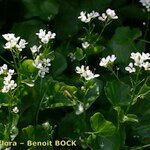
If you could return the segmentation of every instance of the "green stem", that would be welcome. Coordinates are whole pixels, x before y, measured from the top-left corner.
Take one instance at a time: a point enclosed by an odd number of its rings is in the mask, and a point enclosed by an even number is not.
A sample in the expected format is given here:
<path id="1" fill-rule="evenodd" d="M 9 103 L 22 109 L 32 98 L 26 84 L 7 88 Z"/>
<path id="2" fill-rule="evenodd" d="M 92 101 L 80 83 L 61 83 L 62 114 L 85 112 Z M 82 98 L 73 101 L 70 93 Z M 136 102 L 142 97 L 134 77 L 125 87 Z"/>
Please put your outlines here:
<path id="1" fill-rule="evenodd" d="M 138 147 L 134 147 L 130 149 L 132 150 L 142 150 L 140 149 L 150 147 L 150 144 L 149 144 L 142 146 Z"/>
<path id="2" fill-rule="evenodd" d="M 105 23 L 98 37 L 94 43 L 93 44 L 93 45 L 98 42 L 102 35 L 105 29 L 108 24 L 106 23 Z"/>
<path id="3" fill-rule="evenodd" d="M 4 58 L 0 55 L 0 59 L 1 59 L 9 65 L 14 68 L 15 67 Z"/>
<path id="4" fill-rule="evenodd" d="M 114 71 L 111 66 L 110 68 L 108 68 L 113 74 L 120 83 L 121 81 L 118 76 Z"/>

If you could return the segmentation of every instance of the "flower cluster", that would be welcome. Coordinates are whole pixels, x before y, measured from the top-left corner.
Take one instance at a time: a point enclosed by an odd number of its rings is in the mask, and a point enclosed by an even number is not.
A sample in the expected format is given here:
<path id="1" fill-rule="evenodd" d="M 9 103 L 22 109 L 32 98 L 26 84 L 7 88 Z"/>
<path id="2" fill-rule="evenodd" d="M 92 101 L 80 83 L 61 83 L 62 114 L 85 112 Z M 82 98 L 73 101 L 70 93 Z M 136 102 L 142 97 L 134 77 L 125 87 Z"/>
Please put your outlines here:
<path id="1" fill-rule="evenodd" d="M 55 38 L 56 34 L 57 33 L 53 33 L 50 31 L 48 31 L 46 35 L 46 30 L 41 29 L 38 31 L 40 32 L 35 34 L 38 36 L 42 43 L 47 44 L 50 40 Z"/>
<path id="2" fill-rule="evenodd" d="M 17 49 L 18 51 L 22 51 L 22 48 L 23 50 L 26 46 L 26 44 L 28 44 L 24 39 L 20 39 L 20 37 L 15 37 L 15 34 L 11 33 L 6 34 L 2 35 L 3 37 L 7 42 L 4 47 L 6 49 L 12 50 L 13 49 Z"/>
<path id="3" fill-rule="evenodd" d="M 106 13 L 102 13 L 102 15 L 98 17 L 98 19 L 104 22 L 105 21 L 108 19 L 109 20 L 114 19 L 118 19 L 118 17 L 115 12 L 114 10 L 108 9 L 107 8 Z"/>
<path id="4" fill-rule="evenodd" d="M 38 73 L 38 75 L 42 78 L 44 78 L 46 73 L 49 73 L 49 66 L 51 66 L 51 62 L 50 64 L 51 60 L 48 58 L 41 59 L 40 56 L 37 56 L 37 57 L 34 61 L 33 65 L 39 70 Z"/>
<path id="5" fill-rule="evenodd" d="M 149 13 L 150 9 L 150 0 L 141 0 L 138 2 L 142 3 L 143 6 L 146 7 L 146 8 Z"/>
<path id="6" fill-rule="evenodd" d="M 90 69 L 89 71 L 89 66 L 86 66 L 86 67 L 83 65 L 80 67 L 77 66 L 76 69 L 76 73 L 80 74 L 80 76 L 85 78 L 85 80 L 89 80 L 93 79 L 100 76 L 98 75 L 100 74 L 94 74 Z"/>
<path id="7" fill-rule="evenodd" d="M 82 22 L 87 23 L 91 21 L 91 20 L 99 16 L 99 13 L 94 11 L 90 12 L 92 13 L 88 13 L 85 11 L 81 11 L 80 14 L 81 15 L 77 18 L 80 19 Z"/>
<path id="8" fill-rule="evenodd" d="M 114 55 L 110 55 L 112 56 L 107 56 L 106 58 L 102 58 L 99 64 L 100 66 L 108 68 L 107 67 L 111 64 L 113 64 L 116 59 L 116 56 Z"/>
<path id="9" fill-rule="evenodd" d="M 134 60 L 134 65 L 132 62 L 130 63 L 129 64 L 126 68 L 125 66 L 125 70 L 129 72 L 129 73 L 136 72 L 136 68 L 135 67 L 145 68 L 143 69 L 146 70 L 150 70 L 150 61 L 149 63 L 150 59 L 150 54 L 149 53 L 145 53 L 143 52 L 142 54 L 138 52 L 136 53 L 131 53 L 131 54 L 130 58 Z"/>
<path id="10" fill-rule="evenodd" d="M 19 111 L 18 107 L 14 107 L 12 110 L 13 112 L 17 114 Z"/>
<path id="11" fill-rule="evenodd" d="M 13 79 L 12 81 L 12 75 L 14 75 L 14 70 L 13 69 L 9 69 L 8 71 L 8 67 L 5 63 L 4 65 L 0 67 L 0 75 L 6 75 L 4 78 L 3 85 L 4 83 L 4 85 L 1 91 L 3 92 L 1 93 L 7 93 L 11 90 L 15 89 L 17 85 Z"/>
<path id="12" fill-rule="evenodd" d="M 75 60 L 76 60 L 75 54 L 71 52 L 68 54 L 68 56 L 72 62 Z"/>
<path id="13" fill-rule="evenodd" d="M 101 17 L 100 14 L 97 12 L 93 11 L 90 13 L 85 12 L 87 11 L 82 11 L 80 12 L 80 16 L 77 18 L 80 19 L 82 22 L 87 23 L 91 21 L 91 20 L 98 17 L 99 20 L 103 21 L 103 22 L 107 20 L 118 19 L 118 17 L 115 12 L 115 11 L 109 8 L 106 10 L 106 13 L 102 13 Z"/>

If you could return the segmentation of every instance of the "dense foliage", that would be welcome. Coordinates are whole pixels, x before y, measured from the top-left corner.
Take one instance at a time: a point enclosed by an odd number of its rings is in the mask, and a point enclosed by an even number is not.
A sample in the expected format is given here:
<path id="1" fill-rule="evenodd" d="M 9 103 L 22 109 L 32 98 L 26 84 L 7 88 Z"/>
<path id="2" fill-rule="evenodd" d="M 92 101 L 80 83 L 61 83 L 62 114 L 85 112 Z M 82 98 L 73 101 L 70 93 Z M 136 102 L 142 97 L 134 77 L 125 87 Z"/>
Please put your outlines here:
<path id="1" fill-rule="evenodd" d="M 0 120 L 0 149 L 25 150 L 23 149 L 34 150 L 50 149 L 75 150 L 89 149 L 94 150 L 142 150 L 150 148 L 150 67 L 149 38 L 150 0 L 90 0 L 38 0 L 0 0 L 0 32 L 2 36 L 0 38 Z M 41 142 L 49 141 L 53 142 L 52 146 L 26 146 L 28 140 Z M 71 140 L 76 142 L 76 146 L 59 146 L 55 145 L 55 140 Z M 6 145 L 10 141 L 15 145 Z"/>

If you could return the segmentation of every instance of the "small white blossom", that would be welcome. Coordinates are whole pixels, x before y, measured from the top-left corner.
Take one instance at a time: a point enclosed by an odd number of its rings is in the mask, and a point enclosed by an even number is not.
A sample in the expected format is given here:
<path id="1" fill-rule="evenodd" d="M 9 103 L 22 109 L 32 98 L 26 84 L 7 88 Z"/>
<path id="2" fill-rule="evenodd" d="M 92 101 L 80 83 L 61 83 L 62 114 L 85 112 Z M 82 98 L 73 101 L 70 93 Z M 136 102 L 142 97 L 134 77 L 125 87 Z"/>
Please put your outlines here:
<path id="1" fill-rule="evenodd" d="M 3 81 L 4 85 L 4 86 L 2 90 L 2 93 L 7 93 L 11 90 L 15 89 L 17 85 L 14 80 L 11 80 L 11 76 L 9 75 L 6 77 L 4 77 L 4 83 Z"/>
<path id="2" fill-rule="evenodd" d="M 6 64 L 2 64 L 4 65 L 0 67 L 0 75 L 7 71 L 8 67 Z"/>
<path id="3" fill-rule="evenodd" d="M 9 41 L 14 40 L 15 36 L 15 34 L 9 33 L 8 34 L 4 34 L 2 35 L 5 40 Z"/>
<path id="4" fill-rule="evenodd" d="M 42 78 L 44 78 L 47 72 L 48 74 L 49 72 L 49 66 L 51 66 L 51 62 L 50 64 L 51 60 L 49 58 L 45 59 L 45 57 L 42 61 L 39 57 L 38 55 L 37 57 L 34 61 L 33 65 L 39 70 L 38 73 L 38 75 Z"/>
<path id="5" fill-rule="evenodd" d="M 77 58 L 75 56 L 71 51 L 68 55 L 68 56 L 71 60 L 72 61 L 73 61 Z"/>
<path id="6" fill-rule="evenodd" d="M 38 36 L 42 43 L 47 44 L 50 40 L 55 38 L 56 34 L 57 33 L 51 33 L 53 32 L 49 31 L 48 32 L 46 35 L 46 30 L 41 29 L 38 31 L 40 32 L 35 34 Z"/>
<path id="7" fill-rule="evenodd" d="M 150 61 L 149 63 L 150 59 L 150 53 L 146 53 L 142 52 L 143 53 L 135 52 L 137 53 L 132 52 L 130 56 L 130 58 L 134 60 L 134 62 L 129 64 L 129 66 L 128 66 L 124 69 L 130 73 L 135 72 L 136 71 L 135 67 L 145 68 L 144 69 L 145 71 L 150 70 Z"/>
<path id="8" fill-rule="evenodd" d="M 102 13 L 102 15 L 98 17 L 98 19 L 104 22 L 105 21 L 108 19 L 111 19 L 109 20 L 114 19 L 118 19 L 118 17 L 115 12 L 115 11 L 110 9 L 109 7 L 106 11 L 106 13 Z"/>
<path id="9" fill-rule="evenodd" d="M 150 70 L 150 62 L 145 62 L 143 63 L 143 67 L 146 71 L 149 70 Z"/>
<path id="10" fill-rule="evenodd" d="M 99 65 L 103 67 L 107 67 L 108 65 L 112 63 L 116 60 L 116 56 L 114 55 L 110 55 L 112 56 L 107 56 L 106 58 L 102 58 L 99 64 Z"/>
<path id="11" fill-rule="evenodd" d="M 23 51 L 21 50 L 24 49 L 28 43 L 23 39 L 22 39 L 18 42 L 20 43 L 15 46 L 17 47 L 19 51 Z"/>
<path id="12" fill-rule="evenodd" d="M 103 15 L 98 17 L 99 20 L 104 22 L 105 20 L 106 22 L 107 17 L 106 13 L 102 13 L 102 14 Z"/>
<path id="13" fill-rule="evenodd" d="M 80 19 L 82 22 L 87 23 L 91 21 L 91 19 L 93 19 L 99 16 L 99 13 L 94 11 L 90 12 L 92 13 L 88 13 L 85 11 L 81 11 L 80 14 L 81 15 L 77 18 Z"/>
<path id="14" fill-rule="evenodd" d="M 147 11 L 150 12 L 150 0 L 141 0 L 138 2 L 142 3 L 143 6 L 146 7 Z"/>
<path id="15" fill-rule="evenodd" d="M 14 48 L 17 48 L 19 50 L 17 51 L 22 51 L 22 49 L 24 49 L 27 43 L 24 39 L 20 39 L 20 37 L 15 37 L 15 34 L 9 33 L 7 34 L 2 35 L 3 37 L 7 42 L 4 47 L 5 49 L 9 49 L 10 50 Z"/>
<path id="16" fill-rule="evenodd" d="M 82 103 L 79 103 L 78 105 L 75 113 L 77 114 L 75 115 L 79 115 L 84 112 L 84 108 Z"/>
<path id="17" fill-rule="evenodd" d="M 85 49 L 86 49 L 91 45 L 87 42 L 83 42 L 85 43 L 82 43 L 82 47 Z"/>
<path id="18" fill-rule="evenodd" d="M 17 85 L 13 79 L 12 81 L 12 75 L 14 75 L 14 70 L 13 69 L 9 69 L 8 71 L 8 68 L 6 64 L 5 64 L 1 67 L 0 68 L 0 75 L 5 74 L 3 75 L 8 75 L 4 77 L 3 83 L 4 85 L 1 91 L 3 92 L 1 93 L 7 93 L 11 90 L 15 89 Z"/>
<path id="19" fill-rule="evenodd" d="M 92 18 L 95 18 L 99 16 L 99 13 L 94 11 L 93 10 L 90 14 L 89 12 L 89 16 L 92 20 Z"/>
<path id="20" fill-rule="evenodd" d="M 12 111 L 15 113 L 18 113 L 19 111 L 18 107 L 14 107 Z"/>
<path id="21" fill-rule="evenodd" d="M 136 68 L 135 70 L 133 63 L 129 63 L 129 64 L 126 68 L 125 66 L 125 70 L 129 72 L 130 73 L 136 72 Z"/>
<path id="22" fill-rule="evenodd" d="M 147 60 L 150 60 L 150 54 L 148 53 L 142 53 L 142 54 L 138 52 L 136 53 L 131 53 L 131 54 L 130 58 L 134 60 L 134 65 L 139 67 L 143 67 L 143 63 Z"/>
<path id="23" fill-rule="evenodd" d="M 93 79 L 100 76 L 98 75 L 100 74 L 95 74 L 91 72 L 93 71 L 89 70 L 89 66 L 86 66 L 86 67 L 83 65 L 80 67 L 77 66 L 76 69 L 76 73 L 80 74 L 80 76 L 85 78 L 85 80 L 89 80 Z"/>
<path id="24" fill-rule="evenodd" d="M 30 48 L 30 49 L 32 53 L 33 54 L 37 52 L 38 53 L 39 53 L 41 46 L 40 44 L 39 48 L 37 45 L 34 45 L 34 46 Z"/>
<path id="25" fill-rule="evenodd" d="M 108 9 L 106 11 L 107 16 L 111 18 L 112 19 L 118 19 L 118 16 L 116 14 L 114 10 Z"/>
<path id="26" fill-rule="evenodd" d="M 7 64 L 2 64 L 4 65 L 0 67 L 0 75 L 5 74 L 3 73 L 7 72 L 8 67 Z"/>

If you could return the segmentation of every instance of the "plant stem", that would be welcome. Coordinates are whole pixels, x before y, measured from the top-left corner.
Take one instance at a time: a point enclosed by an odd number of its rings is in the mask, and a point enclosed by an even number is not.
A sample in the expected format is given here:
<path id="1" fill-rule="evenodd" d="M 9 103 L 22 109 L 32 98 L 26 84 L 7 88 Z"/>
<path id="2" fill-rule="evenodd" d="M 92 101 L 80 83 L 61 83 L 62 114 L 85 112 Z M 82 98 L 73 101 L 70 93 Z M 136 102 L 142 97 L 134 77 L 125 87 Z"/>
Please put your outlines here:
<path id="1" fill-rule="evenodd" d="M 0 55 L 0 59 L 1 59 L 9 65 L 14 68 L 15 67 L 4 58 Z"/>
<path id="2" fill-rule="evenodd" d="M 130 149 L 133 150 L 142 150 L 140 149 L 150 147 L 150 144 L 148 144 L 143 146 L 137 147 L 134 148 L 134 147 Z"/>

